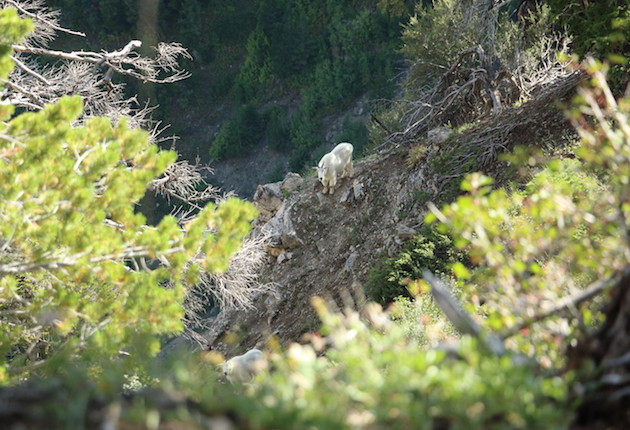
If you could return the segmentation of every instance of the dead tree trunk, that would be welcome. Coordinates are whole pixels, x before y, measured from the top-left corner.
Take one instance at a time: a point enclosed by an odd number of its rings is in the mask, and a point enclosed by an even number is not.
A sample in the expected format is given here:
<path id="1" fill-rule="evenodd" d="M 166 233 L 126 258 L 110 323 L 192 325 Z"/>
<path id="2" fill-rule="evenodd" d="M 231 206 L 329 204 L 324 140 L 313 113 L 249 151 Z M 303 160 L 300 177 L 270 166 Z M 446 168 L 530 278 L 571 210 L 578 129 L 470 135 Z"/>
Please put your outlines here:
<path id="1" fill-rule="evenodd" d="M 611 291 L 609 302 L 604 310 L 606 319 L 603 325 L 595 332 L 582 339 L 575 347 L 570 349 L 568 355 L 568 369 L 586 373 L 579 375 L 575 390 L 579 403 L 573 430 L 587 429 L 592 430 L 606 429 L 618 430 L 630 428 L 630 267 L 627 267 Z"/>

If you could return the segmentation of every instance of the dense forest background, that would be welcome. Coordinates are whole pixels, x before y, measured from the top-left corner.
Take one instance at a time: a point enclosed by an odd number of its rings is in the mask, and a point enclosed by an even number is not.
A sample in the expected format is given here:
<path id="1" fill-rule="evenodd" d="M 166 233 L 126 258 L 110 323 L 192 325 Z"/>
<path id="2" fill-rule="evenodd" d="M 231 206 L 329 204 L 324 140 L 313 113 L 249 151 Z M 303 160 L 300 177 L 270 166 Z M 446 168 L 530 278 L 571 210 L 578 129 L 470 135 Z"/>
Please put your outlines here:
<path id="1" fill-rule="evenodd" d="M 352 141 L 357 157 L 368 147 L 380 144 L 369 128 L 387 127 L 379 119 L 380 113 L 389 109 L 391 101 L 400 96 L 400 84 L 405 81 L 413 53 L 404 52 L 401 36 L 412 15 L 432 4 L 431 0 L 358 0 L 318 2 L 278 0 L 234 1 L 229 2 L 192 0 L 141 2 L 125 0 L 51 0 L 49 4 L 62 10 L 61 23 L 87 34 L 87 46 L 102 49 L 118 49 L 132 39 L 139 38 L 149 47 L 160 41 L 177 41 L 188 49 L 193 57 L 182 64 L 192 74 L 189 79 L 167 86 L 130 82 L 129 94 L 140 94 L 140 101 L 159 105 L 155 116 L 172 127 L 167 132 L 179 137 L 177 151 L 186 159 L 192 160 L 198 157 L 205 163 L 247 156 L 253 149 L 265 146 L 281 155 L 274 166 L 265 166 L 267 183 L 280 180 L 287 171 L 301 172 L 309 168 L 337 141 Z M 593 49 L 607 50 L 621 43 L 608 36 L 613 21 L 609 5 L 589 5 L 587 20 L 593 24 L 582 27 L 575 43 L 576 51 L 586 53 Z M 577 25 L 582 19 L 564 11 L 564 2 L 549 1 L 553 14 L 561 18 L 556 25 Z M 515 20 L 519 6 L 537 4 L 531 1 L 513 0 L 502 3 L 501 12 Z M 67 35 L 57 40 L 58 46 L 70 48 L 85 40 Z M 362 97 L 358 116 L 347 111 Z M 342 127 L 330 127 L 332 117 Z M 251 198 L 251 183 L 243 197 Z M 427 75 L 425 85 L 431 81 Z"/>
<path id="2" fill-rule="evenodd" d="M 264 146 L 282 155 L 273 166 L 263 167 L 268 173 L 265 182 L 279 181 L 287 171 L 301 172 L 312 165 L 337 141 L 352 141 L 357 157 L 368 147 L 380 144 L 368 129 L 385 126 L 379 119 L 380 113 L 389 109 L 391 101 L 400 95 L 400 85 L 406 78 L 412 53 L 403 51 L 402 34 L 412 15 L 432 4 L 431 0 L 358 0 L 318 2 L 278 0 L 234 1 L 229 2 L 192 0 L 141 2 L 125 0 L 51 0 L 49 4 L 62 10 L 61 23 L 87 34 L 87 46 L 99 49 L 117 49 L 136 37 L 152 47 L 157 41 L 177 41 L 188 49 L 193 57 L 182 64 L 192 74 L 189 79 L 167 86 L 130 82 L 129 94 L 140 94 L 140 101 L 159 105 L 155 116 L 172 127 L 167 132 L 180 137 L 176 150 L 186 159 L 192 160 L 198 157 L 205 163 L 246 156 L 254 149 Z M 551 12 L 559 18 L 556 25 L 576 25 L 585 19 L 592 24 L 583 26 L 574 43 L 576 51 L 585 53 L 594 49 L 620 52 L 620 41 L 609 37 L 614 20 L 609 4 L 589 5 L 586 16 L 564 12 L 564 2 L 550 1 Z M 516 21 L 517 10 L 524 4 L 532 8 L 536 1 L 511 0 L 503 3 L 501 12 Z M 58 46 L 70 48 L 86 42 L 81 38 L 66 36 L 57 40 Z M 350 115 L 348 109 L 364 96 L 358 115 Z M 330 129 L 331 118 L 342 124 Z M 251 185 L 243 197 L 250 199 Z"/>
<path id="3" fill-rule="evenodd" d="M 103 1 L 84 0 L 78 1 L 54 0 L 48 3 L 63 10 L 61 22 L 67 26 L 85 32 L 90 46 L 115 50 L 134 38 L 181 42 L 194 57 L 183 66 L 192 73 L 190 79 L 168 86 L 141 88 L 134 84 L 131 90 L 151 97 L 160 107 L 156 115 L 166 123 L 172 124 L 172 132 L 181 137 L 177 150 L 185 157 L 220 160 L 244 155 L 254 147 L 264 144 L 288 156 L 288 165 L 277 165 L 269 181 L 280 179 L 287 170 L 299 171 L 327 152 L 332 141 L 352 140 L 357 156 L 370 143 L 365 116 L 359 120 L 346 119 L 341 130 L 327 142 L 323 121 L 326 116 L 340 115 L 362 95 L 372 100 L 391 99 L 406 67 L 400 49 L 400 35 L 415 6 L 415 1 L 391 0 L 310 2 L 279 0 L 243 1 L 214 1 L 186 0 L 154 2 L 155 22 L 139 19 L 139 9 L 143 2 L 121 0 Z M 78 38 L 66 37 L 59 41 L 61 46 L 73 46 Z"/>

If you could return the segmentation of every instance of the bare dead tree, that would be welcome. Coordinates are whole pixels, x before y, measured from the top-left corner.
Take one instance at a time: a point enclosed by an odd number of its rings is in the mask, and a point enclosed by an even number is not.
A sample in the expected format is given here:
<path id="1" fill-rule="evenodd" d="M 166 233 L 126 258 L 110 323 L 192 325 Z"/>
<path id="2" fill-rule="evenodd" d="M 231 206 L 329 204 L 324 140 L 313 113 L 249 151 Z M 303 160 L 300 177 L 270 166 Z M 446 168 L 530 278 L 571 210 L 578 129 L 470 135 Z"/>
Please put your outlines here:
<path id="1" fill-rule="evenodd" d="M 208 310 L 216 307 L 245 309 L 253 307 L 253 299 L 259 295 L 272 292 L 275 287 L 273 283 L 265 283 L 260 280 L 259 275 L 260 270 L 267 258 L 266 245 L 270 239 L 268 234 L 264 229 L 253 232 L 245 239 L 241 248 L 232 257 L 227 271 L 221 274 L 211 273 L 203 273 L 199 284 L 189 287 L 183 304 L 186 312 L 184 336 L 205 348 L 207 341 L 199 332 L 209 328 L 210 320 L 207 316 Z"/>
<path id="2" fill-rule="evenodd" d="M 205 176 L 213 174 L 213 170 L 209 167 L 201 165 L 198 160 L 193 164 L 186 160 L 181 160 L 168 167 L 162 176 L 154 180 L 151 185 L 151 190 L 164 197 L 168 200 L 175 199 L 188 205 L 190 210 L 182 212 L 180 207 L 176 213 L 183 223 L 189 220 L 189 216 L 192 211 L 199 208 L 204 203 L 210 201 L 219 201 L 234 195 L 233 192 L 222 193 L 220 189 L 213 186 L 205 180 Z M 206 175 L 202 174 L 205 170 Z"/>
<path id="3" fill-rule="evenodd" d="M 15 8 L 20 15 L 33 21 L 35 30 L 22 45 L 12 45 L 15 69 L 4 84 L 5 90 L 2 95 L 2 101 L 29 110 L 38 110 L 66 95 L 79 95 L 83 98 L 85 107 L 82 119 L 94 116 L 106 116 L 115 121 L 126 117 L 132 127 L 141 127 L 150 131 L 152 139 L 157 139 L 160 130 L 150 117 L 152 109 L 147 106 L 140 106 L 135 97 L 127 97 L 124 92 L 124 84 L 113 82 L 114 75 L 125 76 L 149 83 L 173 83 L 190 77 L 189 73 L 179 67 L 179 61 L 184 58 L 191 59 L 186 49 L 178 43 L 161 43 L 154 48 L 155 56 L 151 58 L 140 55 L 137 51 L 143 44 L 140 40 L 132 40 L 119 50 L 94 52 L 81 50 L 69 52 L 49 49 L 48 46 L 58 32 L 84 37 L 82 33 L 63 28 L 58 24 L 59 12 L 48 8 L 42 0 L 0 0 L 0 8 Z M 49 61 L 45 66 L 41 64 L 42 57 Z"/>

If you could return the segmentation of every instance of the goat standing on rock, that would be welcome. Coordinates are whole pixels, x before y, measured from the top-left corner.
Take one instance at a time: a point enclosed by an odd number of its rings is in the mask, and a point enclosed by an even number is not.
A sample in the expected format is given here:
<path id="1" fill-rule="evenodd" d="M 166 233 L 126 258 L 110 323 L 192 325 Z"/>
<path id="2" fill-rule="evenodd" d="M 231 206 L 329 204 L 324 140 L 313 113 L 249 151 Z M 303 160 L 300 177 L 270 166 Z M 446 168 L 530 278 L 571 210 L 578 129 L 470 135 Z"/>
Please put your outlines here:
<path id="1" fill-rule="evenodd" d="M 323 194 L 333 194 L 337 183 L 337 175 L 341 174 L 341 178 L 353 176 L 353 166 L 352 159 L 353 145 L 346 142 L 341 142 L 332 151 L 324 155 L 320 161 L 316 169 L 318 174 L 318 178 L 323 186 Z"/>

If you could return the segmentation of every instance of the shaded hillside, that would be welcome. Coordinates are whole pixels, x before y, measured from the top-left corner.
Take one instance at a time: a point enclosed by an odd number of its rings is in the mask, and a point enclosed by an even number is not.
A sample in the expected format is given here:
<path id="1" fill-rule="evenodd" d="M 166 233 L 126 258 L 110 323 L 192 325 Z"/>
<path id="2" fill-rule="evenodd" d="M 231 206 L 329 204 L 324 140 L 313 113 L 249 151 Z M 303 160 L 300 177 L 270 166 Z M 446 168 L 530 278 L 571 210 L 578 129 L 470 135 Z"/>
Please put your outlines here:
<path id="1" fill-rule="evenodd" d="M 393 2 L 348 0 L 333 2 L 309 2 L 294 0 L 217 1 L 187 0 L 143 2 L 131 2 L 127 0 L 91 1 L 48 0 L 49 5 L 60 9 L 62 25 L 85 32 L 89 45 L 118 49 L 133 38 L 142 41 L 147 50 L 159 40 L 176 41 L 185 46 L 191 56 L 183 65 L 191 74 L 190 78 L 171 86 L 132 85 L 130 94 L 140 93 L 141 105 L 148 99 L 159 106 L 155 116 L 171 126 L 167 131 L 181 137 L 176 148 L 184 160 L 200 158 L 202 162 L 231 160 L 259 150 L 265 144 L 285 157 L 280 161 L 274 159 L 266 174 L 275 168 L 282 175 L 290 169 L 299 170 L 314 160 L 326 142 L 326 116 L 340 115 L 367 92 L 372 99 L 394 95 L 398 75 L 403 67 L 400 46 L 401 27 L 409 18 L 416 2 L 407 0 Z M 352 133 L 357 150 L 368 143 L 366 127 L 361 122 L 343 131 Z M 62 36 L 56 42 L 57 46 L 73 51 L 83 41 L 75 36 Z M 245 108 L 255 112 L 255 121 L 242 119 L 241 111 Z M 235 179 L 225 176 L 226 185 L 231 186 Z"/>

